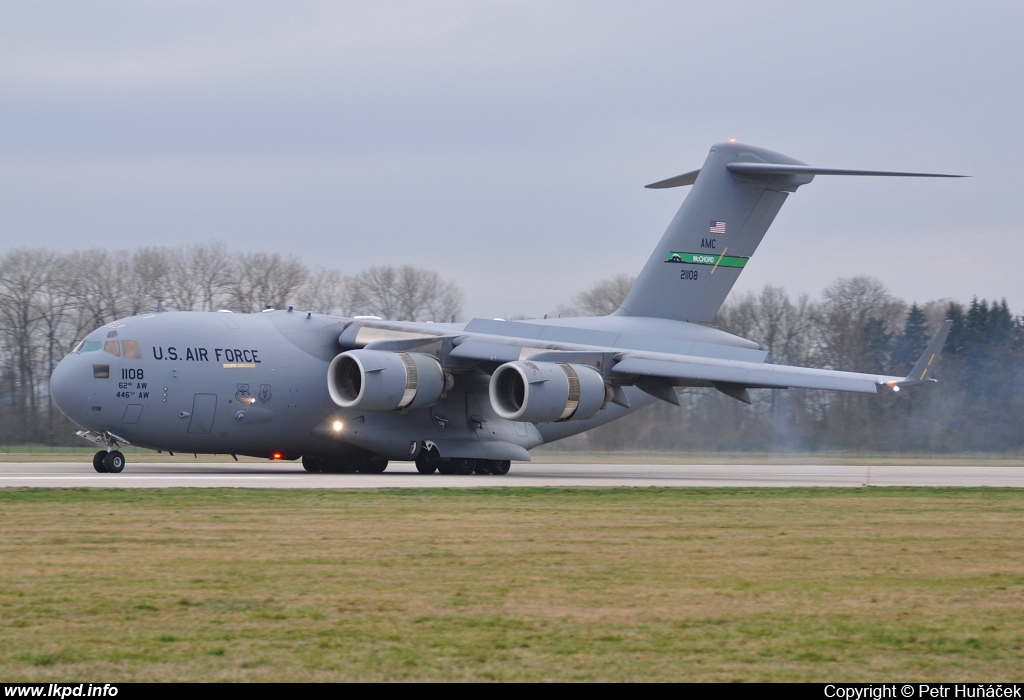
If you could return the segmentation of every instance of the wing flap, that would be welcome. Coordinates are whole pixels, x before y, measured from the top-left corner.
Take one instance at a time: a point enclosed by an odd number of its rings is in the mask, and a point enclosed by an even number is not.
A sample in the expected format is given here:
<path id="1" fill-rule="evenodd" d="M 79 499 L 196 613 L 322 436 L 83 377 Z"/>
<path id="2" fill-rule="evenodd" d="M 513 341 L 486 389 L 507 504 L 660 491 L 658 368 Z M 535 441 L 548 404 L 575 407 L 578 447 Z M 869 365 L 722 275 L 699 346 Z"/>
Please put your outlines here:
<path id="1" fill-rule="evenodd" d="M 519 360 L 522 352 L 522 345 L 491 342 L 471 337 L 467 337 L 449 352 L 451 357 L 468 360 L 504 363 Z"/>
<path id="2" fill-rule="evenodd" d="M 863 393 L 877 393 L 878 387 L 888 381 L 902 379 L 894 377 L 828 370 L 730 361 L 709 361 L 702 358 L 659 359 L 634 356 L 626 356 L 611 369 L 614 374 L 658 378 L 681 382 L 693 382 L 724 383 L 746 387 L 775 388 L 800 388 L 847 391 Z"/>

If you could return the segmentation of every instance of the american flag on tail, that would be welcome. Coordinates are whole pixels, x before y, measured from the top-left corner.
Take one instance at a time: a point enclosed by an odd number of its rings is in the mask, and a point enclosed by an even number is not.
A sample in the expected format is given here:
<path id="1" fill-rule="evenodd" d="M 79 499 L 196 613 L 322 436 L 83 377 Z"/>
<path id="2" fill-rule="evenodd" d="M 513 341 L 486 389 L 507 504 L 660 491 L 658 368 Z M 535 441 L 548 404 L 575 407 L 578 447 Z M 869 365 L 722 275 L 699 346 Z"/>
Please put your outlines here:
<path id="1" fill-rule="evenodd" d="M 726 222 L 722 221 L 710 221 L 710 234 L 724 234 L 726 231 Z"/>

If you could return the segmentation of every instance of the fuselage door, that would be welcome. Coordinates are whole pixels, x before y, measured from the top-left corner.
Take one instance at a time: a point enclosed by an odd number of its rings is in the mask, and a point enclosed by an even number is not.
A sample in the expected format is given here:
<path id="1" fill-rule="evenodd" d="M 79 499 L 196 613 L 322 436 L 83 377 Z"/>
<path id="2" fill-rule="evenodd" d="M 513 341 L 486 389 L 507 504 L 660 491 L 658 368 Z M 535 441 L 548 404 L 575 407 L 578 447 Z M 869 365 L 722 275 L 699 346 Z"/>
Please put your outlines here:
<path id="1" fill-rule="evenodd" d="M 194 400 L 191 418 L 188 428 L 188 433 L 199 434 L 208 434 L 212 429 L 215 416 L 217 398 L 215 394 L 201 393 L 194 394 Z"/>

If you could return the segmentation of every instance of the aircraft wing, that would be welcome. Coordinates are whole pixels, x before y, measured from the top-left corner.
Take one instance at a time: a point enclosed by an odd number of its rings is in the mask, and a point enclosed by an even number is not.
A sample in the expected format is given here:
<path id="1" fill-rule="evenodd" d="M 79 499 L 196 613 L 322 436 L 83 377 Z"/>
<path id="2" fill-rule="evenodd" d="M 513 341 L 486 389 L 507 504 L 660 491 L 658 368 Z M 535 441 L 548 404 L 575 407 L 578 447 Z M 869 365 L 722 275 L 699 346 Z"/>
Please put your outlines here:
<path id="1" fill-rule="evenodd" d="M 951 326 L 951 321 L 946 321 L 929 344 L 921 358 L 906 377 L 780 365 L 723 357 L 546 341 L 534 338 L 459 332 L 420 338 L 376 338 L 365 346 L 369 349 L 408 350 L 430 341 L 442 344 L 449 362 L 470 362 L 503 363 L 527 360 L 537 362 L 592 364 L 612 386 L 634 385 L 646 392 L 669 402 L 678 403 L 673 387 L 694 386 L 711 386 L 743 402 L 750 402 L 746 390 L 752 388 L 796 388 L 874 393 L 885 387 L 893 389 L 935 380 L 926 376 L 940 353 Z"/>
<path id="2" fill-rule="evenodd" d="M 926 376 L 941 352 L 953 322 L 947 319 L 943 324 L 907 377 L 788 366 L 700 357 L 675 356 L 658 353 L 628 352 L 620 354 L 611 370 L 616 375 L 634 376 L 641 380 L 637 384 L 643 389 L 642 378 L 655 378 L 672 385 L 682 386 L 708 383 L 731 395 L 741 394 L 735 397 L 747 402 L 745 388 L 801 388 L 846 391 L 862 393 L 875 393 L 882 387 L 898 388 L 935 380 Z"/>

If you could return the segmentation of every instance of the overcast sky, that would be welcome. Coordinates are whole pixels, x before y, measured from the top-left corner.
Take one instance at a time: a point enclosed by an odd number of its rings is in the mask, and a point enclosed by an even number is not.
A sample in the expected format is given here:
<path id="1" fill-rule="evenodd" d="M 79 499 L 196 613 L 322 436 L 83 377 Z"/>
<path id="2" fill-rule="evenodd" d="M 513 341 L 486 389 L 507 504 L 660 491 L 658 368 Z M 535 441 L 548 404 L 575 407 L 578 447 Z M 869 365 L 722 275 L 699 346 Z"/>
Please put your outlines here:
<path id="1" fill-rule="evenodd" d="M 840 275 L 872 274 L 907 301 L 1006 297 L 1015 313 L 1024 312 L 1024 177 L 1024 2 L 520 2 L 203 2 L 5 2 L 0 5 L 0 232 L 2 247 L 115 248 L 224 241 L 233 250 L 275 251 L 350 273 L 382 263 L 423 265 L 455 280 L 466 293 L 465 315 L 544 314 L 602 278 L 639 271 L 688 190 L 645 190 L 642 185 L 699 167 L 711 144 L 734 137 L 820 166 L 923 170 L 971 174 L 969 181 L 820 177 L 790 198 L 736 287 L 741 291 L 772 283 L 814 296 Z"/>

